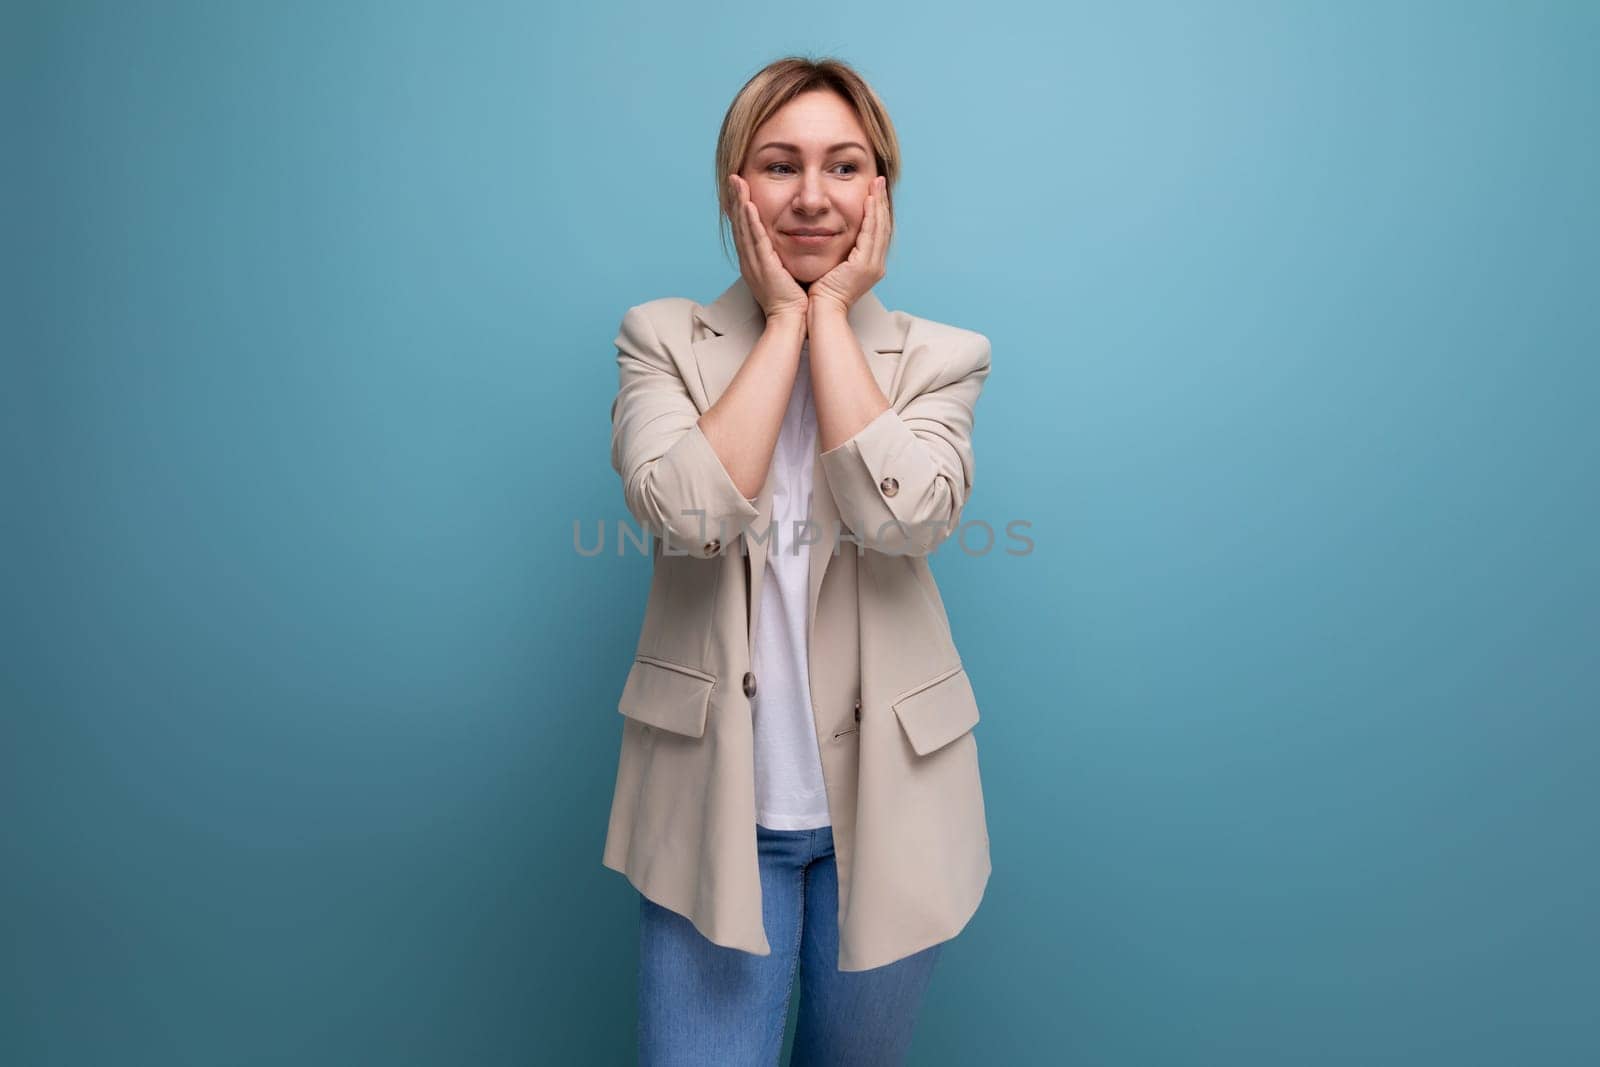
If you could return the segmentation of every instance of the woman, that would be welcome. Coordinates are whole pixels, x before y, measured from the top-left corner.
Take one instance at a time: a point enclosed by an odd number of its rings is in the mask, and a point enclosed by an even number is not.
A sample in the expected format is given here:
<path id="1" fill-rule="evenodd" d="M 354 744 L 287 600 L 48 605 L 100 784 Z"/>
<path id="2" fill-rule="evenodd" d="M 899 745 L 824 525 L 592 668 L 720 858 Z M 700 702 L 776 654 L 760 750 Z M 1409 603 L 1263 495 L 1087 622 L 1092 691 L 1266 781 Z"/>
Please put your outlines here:
<path id="1" fill-rule="evenodd" d="M 725 115 L 716 152 L 721 206 L 736 239 L 741 277 L 709 306 L 667 297 L 628 309 L 616 341 L 620 371 L 611 449 L 630 514 L 652 535 L 653 573 L 638 649 L 621 695 L 622 743 L 603 864 L 626 875 L 640 893 L 639 1039 L 643 1063 L 773 1064 L 780 1052 L 795 975 L 802 985 L 793 1063 L 899 1063 L 941 944 L 961 931 L 979 905 L 991 869 L 974 728 L 979 711 L 926 559 L 955 530 L 973 482 L 972 413 L 990 364 L 984 335 L 883 307 L 871 290 L 884 275 L 899 155 L 892 124 L 873 90 L 845 63 L 789 58 L 768 65 L 742 88 Z"/>

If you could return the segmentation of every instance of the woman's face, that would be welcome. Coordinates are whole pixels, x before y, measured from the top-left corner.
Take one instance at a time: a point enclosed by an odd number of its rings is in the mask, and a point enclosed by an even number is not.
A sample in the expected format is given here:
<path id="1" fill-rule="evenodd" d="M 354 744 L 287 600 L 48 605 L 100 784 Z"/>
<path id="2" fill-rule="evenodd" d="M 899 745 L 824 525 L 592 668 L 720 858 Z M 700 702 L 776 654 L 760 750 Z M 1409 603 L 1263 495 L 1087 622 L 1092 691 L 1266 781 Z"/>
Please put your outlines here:
<path id="1" fill-rule="evenodd" d="M 863 222 L 866 200 L 877 169 L 867 136 L 852 108 L 831 90 L 811 90 L 798 95 L 758 128 L 741 172 L 768 237 L 786 269 L 802 285 L 819 278 L 847 257 Z M 825 236 L 803 240 L 795 231 L 821 231 Z"/>

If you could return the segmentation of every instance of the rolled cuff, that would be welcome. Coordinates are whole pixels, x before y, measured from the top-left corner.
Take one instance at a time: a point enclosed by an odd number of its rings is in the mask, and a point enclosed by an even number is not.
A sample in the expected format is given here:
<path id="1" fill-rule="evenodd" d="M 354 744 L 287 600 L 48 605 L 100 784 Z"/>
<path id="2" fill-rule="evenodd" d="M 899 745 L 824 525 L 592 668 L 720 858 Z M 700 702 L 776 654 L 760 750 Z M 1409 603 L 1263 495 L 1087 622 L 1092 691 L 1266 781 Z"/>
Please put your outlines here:
<path id="1" fill-rule="evenodd" d="M 926 442 L 915 434 L 892 406 L 884 410 L 849 439 L 819 455 L 841 517 L 867 549 L 893 555 L 921 555 L 930 553 L 949 533 L 954 511 L 950 484 L 943 478 Z"/>
<path id="2" fill-rule="evenodd" d="M 646 510 L 653 529 L 664 533 L 671 550 L 704 558 L 722 553 L 760 513 L 755 503 L 742 494 L 696 420 L 650 469 L 642 487 Z"/>

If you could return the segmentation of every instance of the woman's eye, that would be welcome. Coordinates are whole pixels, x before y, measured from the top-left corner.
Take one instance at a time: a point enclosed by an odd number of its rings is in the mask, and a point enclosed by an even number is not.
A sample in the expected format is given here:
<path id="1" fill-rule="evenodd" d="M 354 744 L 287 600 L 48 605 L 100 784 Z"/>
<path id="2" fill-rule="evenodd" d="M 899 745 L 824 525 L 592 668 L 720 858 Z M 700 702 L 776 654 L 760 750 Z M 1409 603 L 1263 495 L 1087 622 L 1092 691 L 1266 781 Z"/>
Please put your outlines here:
<path id="1" fill-rule="evenodd" d="M 842 167 L 850 168 L 849 173 L 854 173 L 860 169 L 857 164 L 847 162 L 838 164 L 835 169 Z M 793 169 L 790 164 L 784 163 L 774 163 L 765 168 L 769 171 L 773 171 L 779 168 L 784 168 Z"/>

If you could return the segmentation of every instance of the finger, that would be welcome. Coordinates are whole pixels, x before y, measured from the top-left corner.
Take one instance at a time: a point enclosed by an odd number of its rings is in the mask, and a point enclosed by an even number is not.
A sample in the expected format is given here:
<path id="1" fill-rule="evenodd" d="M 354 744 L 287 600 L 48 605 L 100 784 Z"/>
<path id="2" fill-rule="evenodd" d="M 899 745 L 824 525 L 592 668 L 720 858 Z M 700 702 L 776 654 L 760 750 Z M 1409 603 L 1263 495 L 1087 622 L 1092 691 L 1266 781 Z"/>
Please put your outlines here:
<path id="1" fill-rule="evenodd" d="M 759 291 L 764 273 L 760 255 L 750 230 L 749 215 L 751 208 L 745 185 L 741 179 L 737 179 L 738 203 L 736 209 L 737 224 L 741 254 L 741 266 L 750 282 Z"/>
<path id="2" fill-rule="evenodd" d="M 782 267 L 781 261 L 764 226 L 761 222 L 752 204 L 752 212 L 753 226 L 757 234 L 757 238 L 763 259 L 769 268 L 775 270 Z"/>
<path id="3" fill-rule="evenodd" d="M 870 264 L 877 244 L 878 224 L 878 198 L 877 189 L 867 195 L 866 209 L 861 214 L 861 231 L 856 236 L 856 246 L 850 250 L 850 258 L 859 264 Z"/>
<path id="4" fill-rule="evenodd" d="M 733 212 L 734 226 L 738 227 L 739 233 L 739 246 L 749 260 L 750 246 L 750 234 L 746 227 L 746 214 L 744 214 L 744 183 L 734 177 L 733 182 Z"/>
<path id="5" fill-rule="evenodd" d="M 887 256 L 891 241 L 893 225 L 892 214 L 886 187 L 886 177 L 883 181 L 883 192 L 880 213 L 879 225 L 876 232 L 879 245 L 878 265 L 881 271 L 885 269 Z"/>
<path id="6" fill-rule="evenodd" d="M 741 196 L 736 176 L 730 174 L 727 179 L 731 200 L 729 214 L 730 226 L 732 230 L 741 266 L 745 260 L 741 217 L 742 213 Z"/>
<path id="7" fill-rule="evenodd" d="M 869 266 L 875 274 L 880 274 L 886 254 L 888 230 L 887 196 L 882 187 L 884 180 L 880 178 L 874 182 L 881 187 L 874 193 L 873 216 L 873 243 L 870 257 Z"/>
<path id="8" fill-rule="evenodd" d="M 876 187 L 876 180 L 873 191 L 869 199 L 867 217 L 864 221 L 863 232 L 866 236 L 864 253 L 869 263 L 875 255 L 879 240 L 882 196 Z"/>
<path id="9" fill-rule="evenodd" d="M 750 232 L 762 290 L 776 295 L 777 291 L 786 287 L 783 280 L 787 275 L 787 271 L 773 245 L 756 207 L 752 202 L 747 215 L 747 225 Z"/>
<path id="10" fill-rule="evenodd" d="M 764 272 L 768 265 L 769 248 L 764 229 L 760 221 L 758 211 L 753 204 L 747 202 L 745 212 L 745 221 L 753 255 Z"/>
<path id="11" fill-rule="evenodd" d="M 870 191 L 864 208 L 861 226 L 859 227 L 856 239 L 847 257 L 848 262 L 857 265 L 870 262 L 874 240 L 873 236 L 876 211 L 873 201 L 873 195 Z"/>

